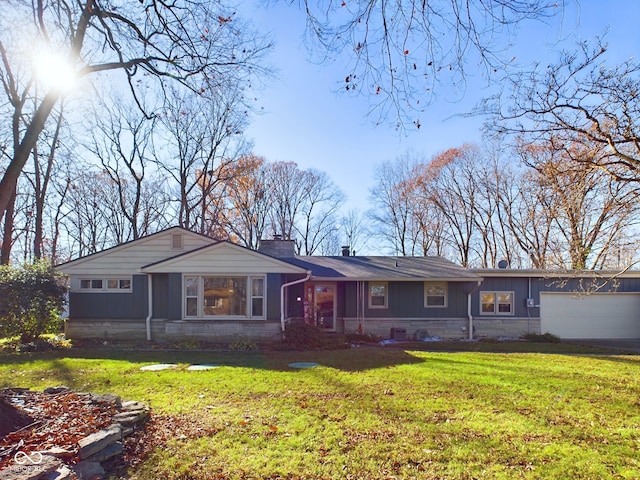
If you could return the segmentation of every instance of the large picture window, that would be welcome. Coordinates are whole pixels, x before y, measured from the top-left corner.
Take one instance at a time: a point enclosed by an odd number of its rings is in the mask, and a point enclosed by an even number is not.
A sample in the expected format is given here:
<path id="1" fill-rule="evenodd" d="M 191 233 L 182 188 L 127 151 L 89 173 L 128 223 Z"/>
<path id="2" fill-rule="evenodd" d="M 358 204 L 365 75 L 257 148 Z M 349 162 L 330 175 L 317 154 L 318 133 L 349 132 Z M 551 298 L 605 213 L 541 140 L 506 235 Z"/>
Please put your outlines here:
<path id="1" fill-rule="evenodd" d="M 480 314 L 483 315 L 514 315 L 514 292 L 480 292 L 481 304 L 481 309 Z"/>
<path id="2" fill-rule="evenodd" d="M 185 316 L 197 318 L 204 317 L 231 317 L 264 318 L 264 289 L 265 281 L 264 277 L 233 276 L 184 276 Z"/>

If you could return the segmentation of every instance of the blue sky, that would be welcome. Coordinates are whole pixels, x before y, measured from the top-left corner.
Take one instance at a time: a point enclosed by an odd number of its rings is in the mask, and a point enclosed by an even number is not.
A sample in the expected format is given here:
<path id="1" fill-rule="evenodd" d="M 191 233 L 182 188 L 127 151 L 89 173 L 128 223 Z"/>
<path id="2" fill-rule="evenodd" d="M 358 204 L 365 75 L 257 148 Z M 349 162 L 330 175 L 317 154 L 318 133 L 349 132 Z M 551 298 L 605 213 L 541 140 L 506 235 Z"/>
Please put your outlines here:
<path id="1" fill-rule="evenodd" d="M 302 169 L 315 168 L 326 172 L 348 197 L 347 208 L 368 209 L 369 190 L 374 184 L 373 167 L 381 162 L 394 159 L 410 150 L 423 154 L 427 158 L 447 149 L 464 143 L 481 141 L 480 129 L 483 119 L 461 117 L 488 93 L 483 80 L 478 79 L 477 85 L 470 84 L 465 92 L 442 88 L 437 93 L 437 100 L 420 118 L 422 125 L 419 131 L 400 133 L 391 125 L 374 125 L 375 118 L 366 117 L 369 110 L 368 98 L 336 94 L 336 90 L 343 85 L 346 61 L 320 65 L 313 63 L 303 41 L 304 15 L 287 1 L 266 6 L 259 0 L 248 0 L 244 7 L 250 13 L 248 17 L 261 30 L 272 33 L 277 46 L 268 59 L 278 73 L 259 95 L 258 104 L 264 112 L 253 119 L 245 134 L 254 142 L 253 152 L 271 161 L 295 161 Z M 638 54 L 640 47 L 640 29 L 636 26 L 640 15 L 640 0 L 586 0 L 579 2 L 568 0 L 569 4 L 563 14 L 545 23 L 529 22 L 518 34 L 512 54 L 522 63 L 538 60 L 556 62 L 559 49 L 573 47 L 578 40 L 592 39 L 609 29 L 606 39 L 610 47 L 609 57 L 618 61 Z"/>

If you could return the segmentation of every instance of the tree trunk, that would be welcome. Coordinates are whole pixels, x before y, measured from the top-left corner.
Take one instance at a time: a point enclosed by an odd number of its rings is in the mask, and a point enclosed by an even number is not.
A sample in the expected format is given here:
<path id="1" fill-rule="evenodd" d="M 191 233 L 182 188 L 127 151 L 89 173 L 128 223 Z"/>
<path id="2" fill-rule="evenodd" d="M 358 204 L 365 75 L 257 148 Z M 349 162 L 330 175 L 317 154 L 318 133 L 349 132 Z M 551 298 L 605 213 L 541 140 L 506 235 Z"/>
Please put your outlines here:
<path id="1" fill-rule="evenodd" d="M 0 265 L 8 265 L 10 262 L 10 257 L 13 244 L 14 215 L 14 211 L 16 196 L 15 190 L 14 193 L 10 199 L 9 204 L 5 212 L 2 236 L 2 240 L 0 243 Z"/>

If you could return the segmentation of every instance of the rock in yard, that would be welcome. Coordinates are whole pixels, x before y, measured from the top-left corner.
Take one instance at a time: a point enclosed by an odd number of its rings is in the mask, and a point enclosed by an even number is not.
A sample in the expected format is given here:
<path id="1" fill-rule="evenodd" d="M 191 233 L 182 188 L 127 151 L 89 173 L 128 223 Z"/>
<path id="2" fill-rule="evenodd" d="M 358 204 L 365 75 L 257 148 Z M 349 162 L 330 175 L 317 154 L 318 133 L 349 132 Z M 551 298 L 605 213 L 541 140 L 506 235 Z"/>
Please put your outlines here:
<path id="1" fill-rule="evenodd" d="M 116 428 L 108 430 L 101 430 L 82 439 L 78 443 L 80 448 L 79 453 L 80 458 L 84 460 L 93 455 L 99 452 L 108 446 L 120 440 L 122 436 L 120 429 L 114 429 Z"/>
<path id="2" fill-rule="evenodd" d="M 106 394 L 91 394 L 91 402 L 95 404 L 105 403 L 117 406 L 121 404 L 121 398 L 117 395 L 108 393 Z"/>
<path id="3" fill-rule="evenodd" d="M 140 421 L 145 418 L 148 414 L 148 412 L 144 410 L 137 410 L 139 411 L 122 412 L 117 414 L 113 417 L 113 421 L 120 424 L 124 426 L 134 424 Z"/>
<path id="4" fill-rule="evenodd" d="M 128 400 L 122 402 L 120 407 L 121 411 L 130 411 L 147 410 L 147 408 L 145 404 L 141 402 L 133 400 Z"/>
<path id="5" fill-rule="evenodd" d="M 52 472 L 43 479 L 45 480 L 73 480 L 73 473 L 71 469 L 65 465 L 61 465 L 56 471 Z"/>
<path id="6" fill-rule="evenodd" d="M 0 477 L 4 480 L 38 480 L 44 478 L 49 479 L 48 475 L 57 470 L 62 464 L 60 460 L 54 457 L 45 455 L 40 456 L 36 453 L 20 455 L 20 452 L 14 456 L 14 463 L 0 472 Z"/>
<path id="7" fill-rule="evenodd" d="M 102 462 L 119 454 L 123 452 L 124 448 L 123 444 L 121 442 L 117 442 L 109 445 L 95 454 L 85 460 L 89 462 Z"/>
<path id="8" fill-rule="evenodd" d="M 43 393 L 48 394 L 57 394 L 66 393 L 70 392 L 70 388 L 66 386 L 59 386 L 55 387 L 51 387 L 44 389 Z"/>
<path id="9" fill-rule="evenodd" d="M 81 461 L 74 467 L 74 471 L 79 480 L 99 480 L 104 478 L 105 473 L 104 469 L 99 462 L 95 462 Z"/>

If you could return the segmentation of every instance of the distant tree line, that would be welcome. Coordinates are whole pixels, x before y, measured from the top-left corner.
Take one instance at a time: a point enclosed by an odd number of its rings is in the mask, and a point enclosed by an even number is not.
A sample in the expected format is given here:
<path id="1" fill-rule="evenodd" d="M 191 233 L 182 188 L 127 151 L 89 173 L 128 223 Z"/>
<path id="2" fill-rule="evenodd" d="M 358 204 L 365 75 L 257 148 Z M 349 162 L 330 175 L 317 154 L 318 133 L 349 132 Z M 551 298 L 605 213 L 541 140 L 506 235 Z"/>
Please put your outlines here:
<path id="1" fill-rule="evenodd" d="M 338 254 L 343 244 L 353 251 L 410 255 L 442 255 L 465 266 L 495 266 L 500 259 L 521 267 L 600 268 L 629 266 L 635 258 L 640 162 L 640 64 L 632 59 L 613 66 L 606 63 L 607 46 L 600 41 L 580 43 L 575 51 L 563 52 L 556 63 L 515 71 L 496 39 L 508 40 L 521 20 L 547 18 L 562 10 L 562 1 L 493 1 L 400 3 L 391 7 L 374 0 L 357 2 L 346 9 L 338 3 L 320 11 L 311 2 L 303 2 L 310 34 L 323 57 L 346 52 L 352 62 L 344 78 L 346 92 L 367 95 L 379 122 L 420 128 L 420 118 L 441 83 L 463 85 L 470 63 L 481 66 L 490 78 L 499 74 L 503 87 L 497 96 L 486 99 L 475 112 L 488 118 L 484 145 L 460 145 L 427 159 L 413 152 L 377 164 L 368 212 L 344 211 L 346 196 L 324 172 L 260 157 L 243 134 L 254 107 L 254 86 L 270 74 L 262 62 L 272 43 L 240 19 L 235 10 L 223 3 L 194 0 L 136 2 L 122 6 L 100 0 L 35 2 L 7 0 L 7 12 L 0 20 L 0 264 L 32 262 L 43 257 L 54 263 L 92 253 L 174 225 L 255 248 L 260 238 L 276 235 L 295 240 L 299 254 Z M 59 52 L 78 77 L 89 79 L 69 92 L 46 85 L 34 67 L 33 49 L 52 56 Z"/>

